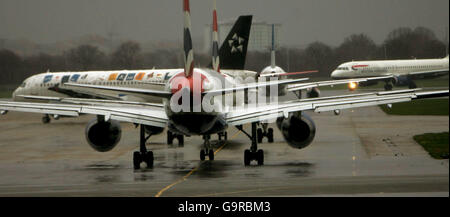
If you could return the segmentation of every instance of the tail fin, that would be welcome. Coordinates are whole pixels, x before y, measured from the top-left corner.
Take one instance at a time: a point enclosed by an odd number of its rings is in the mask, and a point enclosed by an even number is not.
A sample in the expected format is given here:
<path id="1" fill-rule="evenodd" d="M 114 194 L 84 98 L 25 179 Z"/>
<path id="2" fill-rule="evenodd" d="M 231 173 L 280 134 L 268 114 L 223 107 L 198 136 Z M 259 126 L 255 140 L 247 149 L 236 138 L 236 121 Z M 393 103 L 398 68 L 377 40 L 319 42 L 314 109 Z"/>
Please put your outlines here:
<path id="1" fill-rule="evenodd" d="M 275 63 L 276 58 L 275 60 L 275 33 L 274 26 L 276 25 L 272 24 L 272 40 L 271 45 L 272 43 L 271 50 L 271 67 L 274 68 L 275 68 L 276 64 Z"/>
<path id="2" fill-rule="evenodd" d="M 213 35 L 212 54 L 212 65 L 214 70 L 218 72 L 220 72 L 220 66 L 219 47 L 218 48 L 219 41 L 218 30 L 217 19 L 217 15 L 216 0 L 213 0 L 213 26 L 212 24 L 213 30 Z"/>
<path id="3" fill-rule="evenodd" d="M 192 44 L 191 31 L 191 24 L 190 11 L 189 0 L 183 0 L 184 21 L 184 36 L 183 40 L 184 46 L 184 58 L 185 66 L 184 68 L 186 77 L 188 77 L 193 74 L 194 62 L 194 53 Z"/>
<path id="4" fill-rule="evenodd" d="M 222 45 L 219 50 L 220 62 L 220 68 L 225 69 L 233 69 L 240 70 L 244 69 L 245 65 L 248 43 L 250 36 L 250 31 L 252 22 L 252 18 L 251 14 L 246 16 L 240 16 L 228 34 Z M 210 63 L 210 68 L 212 65 Z"/>

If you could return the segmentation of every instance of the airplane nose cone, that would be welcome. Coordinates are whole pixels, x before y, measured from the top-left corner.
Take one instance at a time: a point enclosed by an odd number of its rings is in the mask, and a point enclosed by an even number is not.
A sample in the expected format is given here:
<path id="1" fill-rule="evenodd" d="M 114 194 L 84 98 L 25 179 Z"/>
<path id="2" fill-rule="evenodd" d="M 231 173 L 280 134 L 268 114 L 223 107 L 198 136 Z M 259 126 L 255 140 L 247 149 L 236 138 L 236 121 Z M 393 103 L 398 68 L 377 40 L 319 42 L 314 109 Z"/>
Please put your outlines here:
<path id="1" fill-rule="evenodd" d="M 335 70 L 335 72 L 334 70 L 331 74 L 331 78 L 333 79 L 337 79 L 339 77 L 338 73 L 339 75 L 339 72 Z"/>
<path id="2" fill-rule="evenodd" d="M 18 101 L 16 99 L 18 98 L 16 98 L 18 90 L 16 89 L 12 94 L 12 100 L 14 101 Z"/>

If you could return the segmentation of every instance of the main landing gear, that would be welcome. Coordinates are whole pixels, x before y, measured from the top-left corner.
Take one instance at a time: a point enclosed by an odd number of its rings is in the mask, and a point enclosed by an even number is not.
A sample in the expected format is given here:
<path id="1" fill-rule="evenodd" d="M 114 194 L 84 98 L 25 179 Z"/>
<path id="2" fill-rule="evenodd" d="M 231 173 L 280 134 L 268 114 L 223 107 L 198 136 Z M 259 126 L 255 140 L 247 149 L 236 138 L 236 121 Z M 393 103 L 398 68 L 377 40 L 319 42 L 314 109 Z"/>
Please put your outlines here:
<path id="1" fill-rule="evenodd" d="M 264 163 L 264 153 L 262 149 L 258 149 L 257 144 L 257 123 L 255 122 L 251 124 L 252 128 L 251 136 L 246 132 L 243 130 L 242 126 L 236 126 L 238 130 L 242 131 L 245 134 L 250 138 L 252 142 L 251 145 L 250 149 L 246 149 L 244 152 L 244 163 L 246 166 L 250 165 L 251 161 L 256 160 L 258 165 L 263 165 Z"/>
<path id="2" fill-rule="evenodd" d="M 47 114 L 45 114 L 42 118 L 42 122 L 43 124 L 47 124 L 51 122 L 50 116 Z"/>
<path id="3" fill-rule="evenodd" d="M 269 143 L 273 143 L 274 139 L 273 138 L 273 128 L 268 128 L 268 123 L 261 123 L 259 124 L 263 127 L 257 129 L 257 137 L 258 143 L 262 143 L 263 138 L 266 137 L 267 137 Z"/>
<path id="4" fill-rule="evenodd" d="M 147 151 L 145 144 L 148 139 L 149 139 L 151 135 L 146 136 L 145 127 L 142 125 L 140 125 L 140 151 L 135 151 L 133 154 L 133 161 L 134 169 L 140 169 L 140 163 L 145 162 L 147 166 L 147 168 L 151 168 L 153 167 L 154 159 L 153 152 L 151 151 Z"/>
<path id="5" fill-rule="evenodd" d="M 184 136 L 182 135 L 178 135 L 171 133 L 173 132 L 167 131 L 167 144 L 173 145 L 171 144 L 173 144 L 173 140 L 176 138 L 178 141 L 178 145 L 179 147 L 183 147 L 184 145 Z"/>
<path id="6" fill-rule="evenodd" d="M 221 132 L 223 133 L 218 133 L 218 140 L 221 141 L 222 141 L 222 139 L 225 141 L 227 141 L 227 132 Z"/>
<path id="7" fill-rule="evenodd" d="M 408 83 L 408 88 L 411 89 L 416 89 L 417 87 L 416 83 L 414 81 L 410 80 Z"/>
<path id="8" fill-rule="evenodd" d="M 214 152 L 211 145 L 210 140 L 210 135 L 204 135 L 203 138 L 204 140 L 203 149 L 200 150 L 200 160 L 203 161 L 205 160 L 206 156 L 207 155 L 210 161 L 214 160 Z"/>
<path id="9" fill-rule="evenodd" d="M 384 85 L 384 89 L 387 91 L 391 91 L 393 89 L 393 85 L 391 83 L 387 83 Z"/>

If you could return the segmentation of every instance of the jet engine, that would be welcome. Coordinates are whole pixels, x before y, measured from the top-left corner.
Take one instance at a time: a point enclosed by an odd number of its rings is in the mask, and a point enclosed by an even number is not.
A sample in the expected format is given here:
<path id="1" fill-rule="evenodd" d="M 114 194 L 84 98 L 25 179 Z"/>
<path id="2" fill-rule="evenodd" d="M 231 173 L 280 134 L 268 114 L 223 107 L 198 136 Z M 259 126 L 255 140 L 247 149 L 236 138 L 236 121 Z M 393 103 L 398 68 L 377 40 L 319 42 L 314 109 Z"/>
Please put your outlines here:
<path id="1" fill-rule="evenodd" d="M 398 76 L 393 79 L 393 84 L 396 86 L 406 86 L 410 84 L 410 79 L 408 77 L 404 76 Z"/>
<path id="2" fill-rule="evenodd" d="M 307 91 L 307 98 L 315 98 L 320 97 L 320 90 L 316 87 L 312 87 L 314 88 L 308 88 Z"/>
<path id="3" fill-rule="evenodd" d="M 305 114 L 296 113 L 287 118 L 282 117 L 277 119 L 277 125 L 281 132 L 285 140 L 290 146 L 294 148 L 301 149 L 307 147 L 313 140 L 315 136 L 316 128 L 314 123 L 310 117 Z"/>
<path id="4" fill-rule="evenodd" d="M 364 87 L 373 86 L 378 84 L 378 81 L 367 81 L 363 82 L 359 82 L 358 85 L 359 86 Z"/>
<path id="5" fill-rule="evenodd" d="M 110 120 L 111 121 L 103 121 L 95 119 L 89 122 L 86 128 L 85 132 L 86 138 L 90 146 L 95 150 L 99 152 L 106 152 L 111 150 L 117 145 L 121 138 L 121 128 L 119 122 Z"/>

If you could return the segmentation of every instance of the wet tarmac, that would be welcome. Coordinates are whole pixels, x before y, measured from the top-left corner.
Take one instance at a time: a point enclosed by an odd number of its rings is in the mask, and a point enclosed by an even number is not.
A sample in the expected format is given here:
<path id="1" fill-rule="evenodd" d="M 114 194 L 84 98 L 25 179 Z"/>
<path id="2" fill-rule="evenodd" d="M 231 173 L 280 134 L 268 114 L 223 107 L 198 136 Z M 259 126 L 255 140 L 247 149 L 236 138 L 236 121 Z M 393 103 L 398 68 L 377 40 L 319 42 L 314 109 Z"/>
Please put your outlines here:
<path id="1" fill-rule="evenodd" d="M 199 153 L 202 142 L 200 137 L 185 138 L 185 146 L 167 145 L 165 133 L 152 137 L 146 146 L 154 152 L 155 164 L 153 168 L 134 171 L 132 165 L 132 152 L 138 149 L 138 131 L 132 124 L 122 123 L 123 132 L 121 142 L 110 152 L 100 153 L 93 150 L 85 141 L 84 130 L 87 122 L 94 117 L 84 116 L 78 119 L 61 119 L 44 126 L 40 121 L 41 115 L 11 112 L 0 118 L 0 196 L 218 196 L 444 196 L 449 197 L 449 160 L 434 160 L 411 137 L 416 134 L 448 131 L 449 125 L 448 116 L 388 116 L 377 107 L 352 110 L 344 110 L 340 116 L 335 116 L 330 112 L 318 114 L 310 113 L 317 126 L 317 133 L 314 142 L 306 148 L 299 150 L 288 147 L 274 123 L 275 143 L 267 143 L 266 139 L 259 146 L 265 152 L 265 166 L 243 166 L 244 150 L 250 147 L 250 140 L 236 129 L 231 127 L 228 131 L 229 142 L 220 142 L 214 141 L 216 153 L 215 160 L 200 162 Z M 250 125 L 245 125 L 245 130 L 250 130 Z"/>

